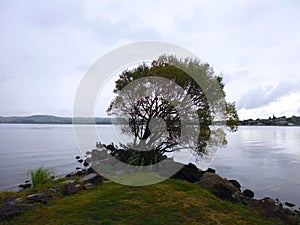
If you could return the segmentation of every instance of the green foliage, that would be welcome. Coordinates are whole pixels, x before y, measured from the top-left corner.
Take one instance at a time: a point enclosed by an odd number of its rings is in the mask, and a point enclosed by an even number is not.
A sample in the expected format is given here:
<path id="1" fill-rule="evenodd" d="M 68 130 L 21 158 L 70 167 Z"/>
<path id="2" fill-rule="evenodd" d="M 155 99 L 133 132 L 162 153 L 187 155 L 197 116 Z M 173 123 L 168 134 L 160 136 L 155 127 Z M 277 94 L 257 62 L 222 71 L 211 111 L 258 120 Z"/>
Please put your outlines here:
<path id="1" fill-rule="evenodd" d="M 206 153 L 209 142 L 219 146 L 223 146 L 227 143 L 225 137 L 225 133 L 220 131 L 216 132 L 211 129 L 211 125 L 225 121 L 225 125 L 232 131 L 236 131 L 238 123 L 238 116 L 234 103 L 225 102 L 224 84 L 221 76 L 216 75 L 208 63 L 203 63 L 196 59 L 187 58 L 185 59 L 178 59 L 173 56 L 167 56 L 163 55 L 149 65 L 144 64 L 132 70 L 127 70 L 122 73 L 116 83 L 114 91 L 117 95 L 107 110 L 109 114 L 118 118 L 124 118 L 128 119 L 130 128 L 121 130 L 135 137 L 134 141 L 129 148 L 130 149 L 155 149 L 153 156 L 186 148 L 194 150 L 199 156 Z M 166 124 L 166 132 L 165 136 L 159 134 L 151 131 L 151 123 L 156 119 L 161 120 L 155 123 L 154 129 L 161 124 Z M 135 83 L 134 87 L 126 91 L 126 89 L 131 83 L 143 79 L 143 83 Z M 131 153 L 145 158 L 152 154 L 137 153 L 132 150 Z M 136 156 L 133 160 L 128 160 L 135 163 L 144 163 L 143 159 L 139 160 Z M 187 125 L 182 123 L 182 118 L 189 118 L 191 122 Z M 171 88 L 174 83 L 184 91 L 181 94 L 176 88 Z M 189 135 L 183 137 L 182 127 Z M 159 81 L 153 81 L 156 77 L 163 78 Z M 175 107 L 173 102 L 181 102 Z M 195 115 L 188 111 L 196 111 Z M 183 146 L 178 146 L 179 142 Z"/>
<path id="2" fill-rule="evenodd" d="M 30 175 L 30 179 L 32 184 L 32 188 L 35 188 L 43 186 L 51 186 L 53 183 L 55 178 L 54 175 L 54 170 L 50 168 L 39 167 L 38 169 L 34 170 L 29 170 L 28 173 Z"/>
<path id="3" fill-rule="evenodd" d="M 144 166 L 153 165 L 162 161 L 167 158 L 157 149 L 152 149 L 148 151 L 139 151 L 131 149 L 128 149 L 121 155 L 120 160 L 130 165 L 139 166 Z"/>

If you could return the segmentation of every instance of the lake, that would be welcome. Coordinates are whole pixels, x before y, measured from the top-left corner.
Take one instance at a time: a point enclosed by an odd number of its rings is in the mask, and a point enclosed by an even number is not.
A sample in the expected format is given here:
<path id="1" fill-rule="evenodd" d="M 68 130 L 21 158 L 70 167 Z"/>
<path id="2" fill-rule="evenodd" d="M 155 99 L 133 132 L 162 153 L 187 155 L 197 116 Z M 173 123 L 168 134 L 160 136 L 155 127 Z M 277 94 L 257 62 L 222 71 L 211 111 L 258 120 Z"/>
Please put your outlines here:
<path id="1" fill-rule="evenodd" d="M 285 127 L 241 126 L 237 132 L 233 133 L 227 133 L 227 137 L 228 143 L 226 148 L 222 148 L 216 158 L 210 166 L 216 170 L 218 174 L 229 179 L 237 179 L 242 185 L 242 189 L 247 188 L 252 189 L 255 193 L 256 198 L 268 196 L 274 198 L 278 198 L 282 201 L 290 201 L 300 206 L 300 127 Z M 81 154 L 76 144 L 72 125 L 52 125 L 30 124 L 0 124 L 0 190 L 15 190 L 18 184 L 22 183 L 29 178 L 27 176 L 27 171 L 41 166 L 54 168 L 57 174 L 63 175 L 75 170 L 80 164 L 76 162 L 75 156 Z M 111 125 L 96 125 L 96 129 L 106 143 L 116 142 L 117 140 Z M 91 142 L 90 146 L 86 146 L 86 150 L 91 150 L 96 144 Z"/>

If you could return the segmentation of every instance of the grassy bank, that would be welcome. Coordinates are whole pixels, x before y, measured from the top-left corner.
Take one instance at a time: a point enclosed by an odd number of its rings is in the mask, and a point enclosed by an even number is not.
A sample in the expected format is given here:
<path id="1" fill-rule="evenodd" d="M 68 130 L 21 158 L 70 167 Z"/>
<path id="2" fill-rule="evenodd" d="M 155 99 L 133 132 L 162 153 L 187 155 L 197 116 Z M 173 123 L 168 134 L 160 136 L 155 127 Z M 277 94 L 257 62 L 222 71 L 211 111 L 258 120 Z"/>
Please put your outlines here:
<path id="1" fill-rule="evenodd" d="M 141 187 L 135 187 L 120 185 L 112 182 L 100 184 L 91 190 L 82 191 L 77 194 L 50 201 L 45 205 L 38 205 L 35 209 L 27 211 L 24 215 L 9 221 L 3 222 L 0 224 L 102 224 L 265 224 L 281 224 L 277 221 L 265 218 L 253 210 L 241 204 L 235 204 L 218 199 L 208 191 L 195 184 L 188 183 L 184 181 L 170 179 L 161 183 L 149 186 Z"/>

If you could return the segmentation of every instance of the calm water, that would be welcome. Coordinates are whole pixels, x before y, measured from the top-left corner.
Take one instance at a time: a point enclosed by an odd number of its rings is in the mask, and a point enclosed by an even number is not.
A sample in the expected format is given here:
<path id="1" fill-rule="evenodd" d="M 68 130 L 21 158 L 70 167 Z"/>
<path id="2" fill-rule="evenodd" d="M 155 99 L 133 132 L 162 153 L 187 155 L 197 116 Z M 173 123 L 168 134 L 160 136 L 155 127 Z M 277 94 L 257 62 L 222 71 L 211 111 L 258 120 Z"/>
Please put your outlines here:
<path id="1" fill-rule="evenodd" d="M 277 197 L 282 201 L 290 201 L 300 206 L 300 127 L 240 127 L 238 132 L 227 134 L 228 145 L 220 151 L 217 157 L 212 164 L 211 167 L 216 169 L 218 173 L 224 177 L 231 179 L 237 179 L 242 184 L 243 188 L 250 188 L 255 192 L 256 198 L 267 196 L 275 198 Z M 76 162 L 75 156 L 81 154 L 76 144 L 72 125 L 36 125 L 0 124 L 0 190 L 14 189 L 19 184 L 23 182 L 27 179 L 27 173 L 28 169 L 32 169 L 42 166 L 55 168 L 57 174 L 65 174 L 74 170 L 80 164 Z M 98 125 L 97 130 L 106 143 L 113 141 L 117 142 L 111 125 Z M 95 143 L 91 143 L 91 145 L 86 147 L 88 151 L 93 148 Z"/>

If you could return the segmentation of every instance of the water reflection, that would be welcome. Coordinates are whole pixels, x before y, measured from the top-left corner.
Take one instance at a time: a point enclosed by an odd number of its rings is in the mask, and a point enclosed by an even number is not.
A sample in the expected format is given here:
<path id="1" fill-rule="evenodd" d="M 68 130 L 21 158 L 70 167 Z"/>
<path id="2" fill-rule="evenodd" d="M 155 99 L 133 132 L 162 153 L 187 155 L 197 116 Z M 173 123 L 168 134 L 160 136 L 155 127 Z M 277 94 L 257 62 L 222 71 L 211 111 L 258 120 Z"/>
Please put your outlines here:
<path id="1" fill-rule="evenodd" d="M 228 142 L 227 148 L 220 152 L 212 166 L 224 177 L 238 179 L 244 187 L 251 188 L 255 191 L 257 197 L 269 196 L 275 198 L 277 197 L 281 200 L 293 202 L 300 206 L 300 191 L 298 187 L 300 186 L 300 136 L 300 127 L 240 127 L 237 134 L 227 134 Z"/>

